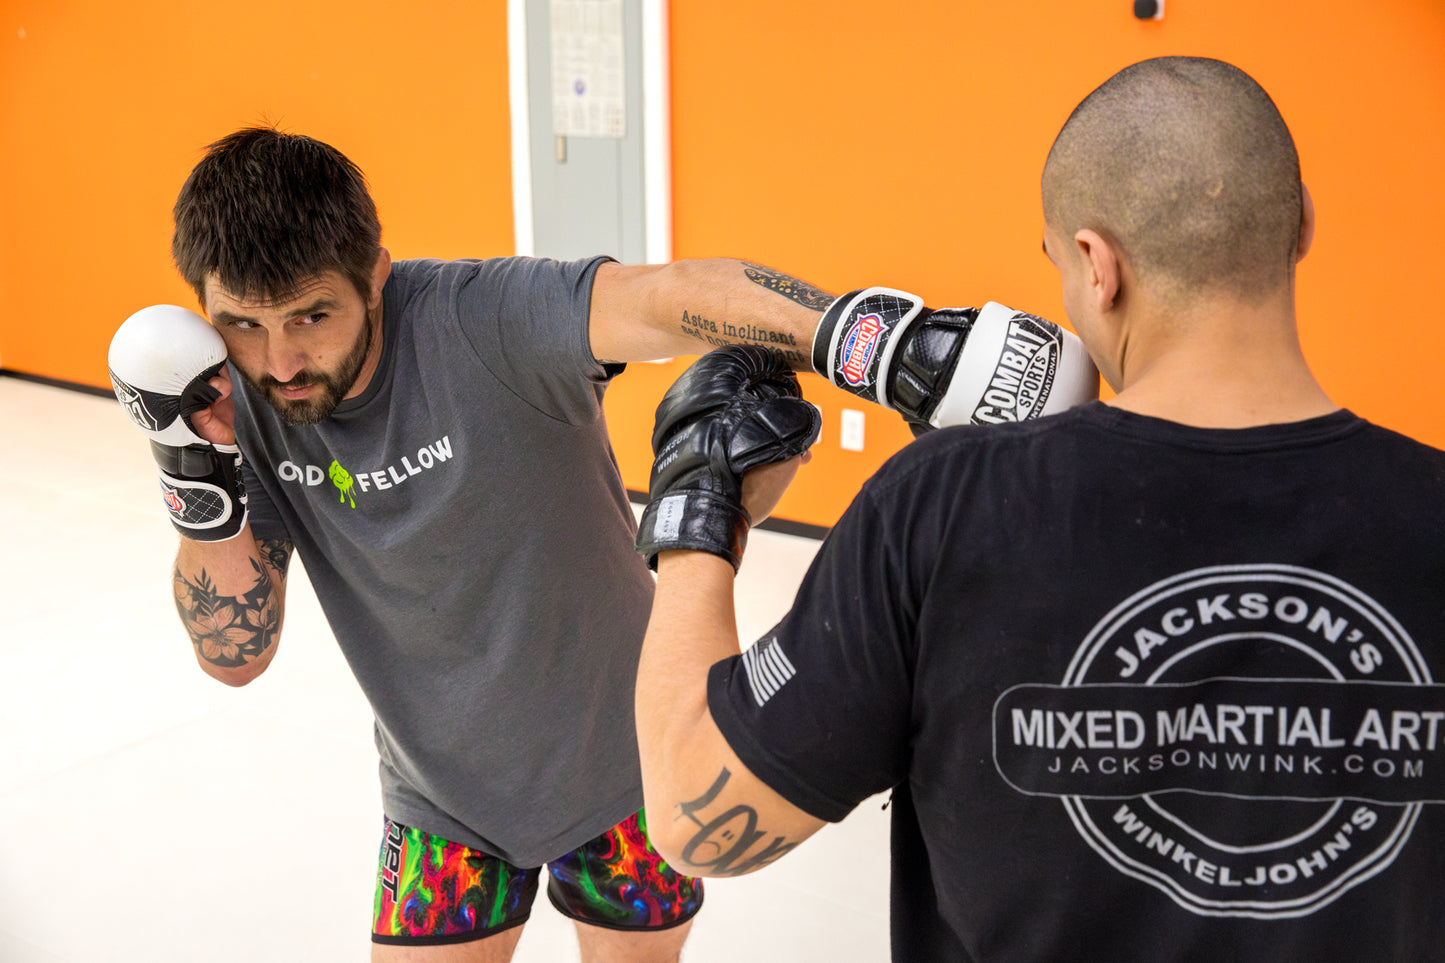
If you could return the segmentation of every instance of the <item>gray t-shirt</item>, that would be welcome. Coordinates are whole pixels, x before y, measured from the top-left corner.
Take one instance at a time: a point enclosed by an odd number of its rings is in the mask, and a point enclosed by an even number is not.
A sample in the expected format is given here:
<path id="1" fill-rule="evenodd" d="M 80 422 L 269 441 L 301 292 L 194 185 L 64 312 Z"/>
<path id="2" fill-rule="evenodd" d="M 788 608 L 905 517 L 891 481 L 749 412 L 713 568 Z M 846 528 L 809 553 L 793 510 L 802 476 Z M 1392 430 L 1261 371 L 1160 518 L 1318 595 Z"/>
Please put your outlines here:
<path id="1" fill-rule="evenodd" d="M 590 353 L 587 321 L 596 260 L 566 263 L 525 257 L 484 260 L 395 262 L 384 292 L 383 356 L 370 386 L 316 426 L 287 427 L 253 391 L 237 390 L 237 431 L 244 454 L 252 531 L 259 537 L 285 537 L 294 543 L 342 650 L 373 708 L 385 812 L 392 819 L 528 866 L 540 865 L 600 834 L 641 807 L 641 790 L 633 720 L 635 669 L 653 592 L 653 580 L 633 548 L 634 519 L 611 449 L 600 404 L 606 383 L 618 369 L 601 366 Z"/>

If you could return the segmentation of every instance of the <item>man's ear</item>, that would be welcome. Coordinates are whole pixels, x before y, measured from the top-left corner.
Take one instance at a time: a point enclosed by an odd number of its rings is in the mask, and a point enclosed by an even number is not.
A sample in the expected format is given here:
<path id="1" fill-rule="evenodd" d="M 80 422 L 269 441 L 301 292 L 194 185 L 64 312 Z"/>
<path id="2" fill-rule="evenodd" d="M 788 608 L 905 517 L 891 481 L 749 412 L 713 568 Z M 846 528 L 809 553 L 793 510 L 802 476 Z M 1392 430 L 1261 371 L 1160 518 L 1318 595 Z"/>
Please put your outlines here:
<path id="1" fill-rule="evenodd" d="M 1301 182 L 1302 198 L 1302 206 L 1299 242 L 1295 259 L 1296 263 L 1304 258 L 1311 248 L 1315 227 L 1315 211 L 1311 195 L 1306 185 Z"/>
<path id="2" fill-rule="evenodd" d="M 1090 229 L 1081 229 L 1074 236 L 1074 242 L 1089 265 L 1088 282 L 1096 308 L 1102 313 L 1111 310 L 1119 294 L 1121 275 L 1119 258 L 1114 246 L 1098 233 Z"/>
<path id="3" fill-rule="evenodd" d="M 381 247 L 371 277 L 371 296 L 368 303 L 368 309 L 375 309 L 381 302 L 383 288 L 389 276 L 391 261 L 388 249 Z"/>

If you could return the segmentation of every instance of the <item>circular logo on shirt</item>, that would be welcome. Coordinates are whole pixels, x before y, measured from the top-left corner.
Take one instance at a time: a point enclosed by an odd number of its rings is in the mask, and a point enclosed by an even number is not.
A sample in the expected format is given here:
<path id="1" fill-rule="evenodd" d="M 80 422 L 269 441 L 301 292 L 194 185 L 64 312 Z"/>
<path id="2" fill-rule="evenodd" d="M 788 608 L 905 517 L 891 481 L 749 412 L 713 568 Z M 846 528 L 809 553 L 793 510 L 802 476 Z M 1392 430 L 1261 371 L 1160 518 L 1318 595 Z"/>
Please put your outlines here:
<path id="1" fill-rule="evenodd" d="M 1281 564 L 1202 568 L 1161 580 L 1120 603 L 1089 631 L 1059 684 L 1016 686 L 1001 695 L 995 708 L 995 761 L 1003 778 L 1021 792 L 1058 796 L 1081 838 L 1117 870 L 1158 888 L 1186 909 L 1204 915 L 1280 918 L 1309 914 L 1386 869 L 1407 841 L 1424 802 L 1445 800 L 1445 785 L 1432 758 L 1445 740 L 1445 687 L 1437 686 L 1409 635 L 1379 604 L 1350 585 L 1324 573 Z"/>

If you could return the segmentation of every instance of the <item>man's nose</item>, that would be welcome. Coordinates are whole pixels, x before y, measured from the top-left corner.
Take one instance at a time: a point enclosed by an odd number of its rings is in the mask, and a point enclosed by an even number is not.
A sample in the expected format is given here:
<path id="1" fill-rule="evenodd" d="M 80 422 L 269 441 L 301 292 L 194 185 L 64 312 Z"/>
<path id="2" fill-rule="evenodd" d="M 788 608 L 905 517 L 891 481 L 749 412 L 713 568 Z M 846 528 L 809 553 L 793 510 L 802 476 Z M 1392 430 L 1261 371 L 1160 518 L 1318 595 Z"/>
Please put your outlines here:
<path id="1" fill-rule="evenodd" d="M 267 356 L 268 373 L 279 382 L 285 383 L 290 381 L 306 367 L 306 357 L 283 335 L 268 337 Z"/>

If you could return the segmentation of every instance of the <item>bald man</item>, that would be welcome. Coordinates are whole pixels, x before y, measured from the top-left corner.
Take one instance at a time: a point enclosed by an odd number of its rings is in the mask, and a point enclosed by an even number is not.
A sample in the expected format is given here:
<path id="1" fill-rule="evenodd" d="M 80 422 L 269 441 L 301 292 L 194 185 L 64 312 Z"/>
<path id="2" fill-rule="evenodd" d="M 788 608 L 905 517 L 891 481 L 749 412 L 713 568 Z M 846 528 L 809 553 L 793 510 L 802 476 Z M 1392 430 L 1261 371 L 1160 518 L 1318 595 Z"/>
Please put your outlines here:
<path id="1" fill-rule="evenodd" d="M 1266 92 L 1240 70 L 1212 59 L 1162 58 L 1127 67 L 1087 97 L 1064 124 L 1043 169 L 1044 251 L 1060 273 L 1067 314 L 1116 396 L 1031 422 L 932 431 L 892 459 L 868 483 L 823 545 L 788 616 L 741 655 L 733 622 L 732 565 L 705 551 L 664 551 L 639 677 L 637 712 L 646 801 L 655 845 L 682 873 L 727 876 L 764 868 L 872 795 L 892 792 L 892 949 L 895 960 L 1427 960 L 1445 946 L 1445 822 L 1445 694 L 1431 681 L 1445 666 L 1445 454 L 1338 409 L 1310 373 L 1296 337 L 1295 266 L 1309 249 L 1315 218 L 1289 131 Z M 743 500 L 755 518 L 771 508 L 797 464 L 789 463 L 747 475 Z"/>

